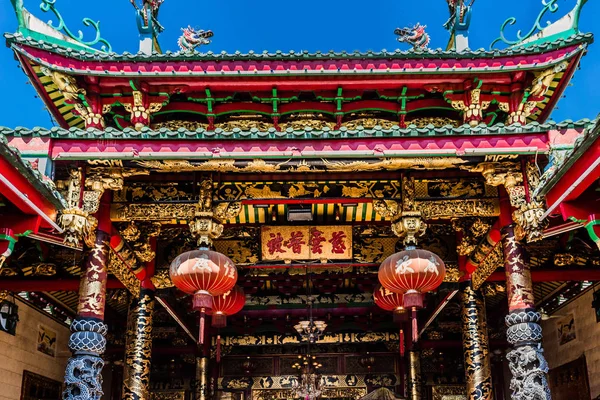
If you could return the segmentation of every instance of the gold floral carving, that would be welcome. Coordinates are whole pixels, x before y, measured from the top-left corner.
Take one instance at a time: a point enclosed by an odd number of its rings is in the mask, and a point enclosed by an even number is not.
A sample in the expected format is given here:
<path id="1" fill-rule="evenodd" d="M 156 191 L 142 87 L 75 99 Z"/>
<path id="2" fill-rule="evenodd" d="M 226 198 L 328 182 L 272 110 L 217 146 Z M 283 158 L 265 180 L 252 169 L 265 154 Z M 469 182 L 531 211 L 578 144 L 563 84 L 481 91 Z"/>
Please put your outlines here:
<path id="1" fill-rule="evenodd" d="M 111 208 L 111 219 L 116 222 L 121 221 L 129 221 L 133 220 L 140 221 L 166 221 L 178 220 L 189 221 L 194 217 L 196 210 L 196 205 L 185 203 L 183 204 L 132 204 L 128 205 L 124 204 L 113 204 Z"/>
<path id="2" fill-rule="evenodd" d="M 11 293 L 7 290 L 0 290 L 0 303 L 6 300 L 10 294 Z"/>
<path id="3" fill-rule="evenodd" d="M 129 311 L 128 324 L 125 353 L 125 364 L 123 382 L 123 399 L 132 400 L 147 399 L 149 395 L 152 342 L 154 299 L 152 295 L 146 289 L 132 305 Z"/>
<path id="4" fill-rule="evenodd" d="M 327 120 L 305 118 L 307 119 L 300 119 L 282 123 L 278 124 L 281 130 L 286 130 L 290 128 L 295 131 L 305 130 L 306 128 L 310 128 L 314 130 L 322 130 L 326 127 L 330 129 L 334 129 L 336 124 L 333 122 L 325 121 Z"/>
<path id="5" fill-rule="evenodd" d="M 473 272 L 472 277 L 472 283 L 475 290 L 479 289 L 497 268 L 502 266 L 504 262 L 504 256 L 502 250 L 502 246 L 499 242 L 489 254 L 479 265 L 477 269 Z"/>
<path id="6" fill-rule="evenodd" d="M 359 118 L 349 121 L 345 122 L 341 125 L 350 130 L 356 130 L 360 126 L 367 129 L 372 129 L 376 126 L 379 126 L 384 129 L 390 129 L 395 126 L 398 126 L 398 122 L 394 121 L 384 120 L 386 119 L 372 118 Z"/>
<path id="7" fill-rule="evenodd" d="M 450 118 L 444 117 L 421 117 L 423 118 L 418 118 L 405 122 L 409 125 L 414 125 L 418 128 L 424 128 L 430 125 L 437 127 L 442 127 L 449 126 L 458 127 L 462 125 L 462 121 L 458 121 Z"/>
<path id="8" fill-rule="evenodd" d="M 188 131 L 195 131 L 199 129 L 207 129 L 209 124 L 197 121 L 175 120 L 170 120 L 170 121 L 154 123 L 151 126 L 152 129 L 157 130 L 164 128 L 174 131 L 180 129 L 184 129 Z"/>
<path id="9" fill-rule="evenodd" d="M 328 171 L 337 172 L 348 172 L 377 171 L 381 170 L 394 171 L 404 169 L 431 170 L 439 170 L 451 168 L 456 168 L 467 161 L 457 157 L 421 157 L 419 158 L 385 158 L 377 162 L 359 161 L 347 162 L 323 160 L 324 165 Z"/>
<path id="10" fill-rule="evenodd" d="M 112 250 L 109 257 L 108 271 L 114 275 L 128 290 L 133 296 L 138 296 L 140 289 L 140 282 L 139 280 L 121 258 L 115 253 Z"/>
<path id="11" fill-rule="evenodd" d="M 375 199 L 373 202 L 373 207 L 376 212 L 383 218 L 388 219 L 395 219 L 400 213 L 400 206 L 398 202 L 391 200 L 387 200 Z"/>
<path id="12" fill-rule="evenodd" d="M 451 266 L 447 265 L 446 268 L 446 274 L 444 280 L 444 282 L 448 282 L 455 283 L 459 282 L 462 275 L 461 271 L 459 270 L 458 266 Z"/>
<path id="13" fill-rule="evenodd" d="M 441 385 L 439 386 L 433 386 L 432 393 L 432 400 L 467 400 L 466 389 L 464 385 L 457 386 L 449 385 Z"/>
<path id="14" fill-rule="evenodd" d="M 475 199 L 471 200 L 449 200 L 416 202 L 417 209 L 420 210 L 422 217 L 427 220 L 432 219 L 447 219 L 467 217 L 497 217 L 500 213 L 499 201 L 495 199 L 484 199 L 480 200 Z"/>
<path id="15" fill-rule="evenodd" d="M 154 286 L 158 289 L 164 289 L 174 287 L 174 285 L 170 278 L 169 271 L 168 269 L 163 269 L 158 271 L 157 271 L 153 277 L 152 276 L 151 280 Z"/>
<path id="16" fill-rule="evenodd" d="M 273 124 L 269 122 L 265 122 L 259 119 L 238 119 L 236 120 L 232 120 L 225 122 L 215 124 L 215 129 L 222 129 L 226 131 L 230 131 L 237 128 L 243 131 L 248 131 L 252 129 L 257 129 L 260 131 L 267 131 L 268 129 L 273 127 Z"/>

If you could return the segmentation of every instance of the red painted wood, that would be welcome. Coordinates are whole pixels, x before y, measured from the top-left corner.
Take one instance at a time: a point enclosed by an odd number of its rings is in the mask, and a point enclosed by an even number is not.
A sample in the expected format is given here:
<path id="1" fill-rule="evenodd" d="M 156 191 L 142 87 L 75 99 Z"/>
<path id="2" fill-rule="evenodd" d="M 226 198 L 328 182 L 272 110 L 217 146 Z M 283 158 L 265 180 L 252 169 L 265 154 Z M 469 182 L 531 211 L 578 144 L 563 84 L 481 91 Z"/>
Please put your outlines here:
<path id="1" fill-rule="evenodd" d="M 592 166 L 600 157 L 600 137 L 589 148 L 571 167 L 554 186 L 548 193 L 546 197 L 546 201 L 549 208 L 554 207 L 564 193 L 571 192 L 561 202 L 569 201 L 577 198 L 600 177 L 600 164 L 597 164 L 593 169 Z M 589 168 L 592 168 L 584 179 L 579 182 L 577 182 Z"/>
<path id="2" fill-rule="evenodd" d="M 529 148 L 542 152 L 548 150 L 548 139 L 546 133 L 530 133 L 521 135 L 482 135 L 430 137 L 399 137 L 347 139 L 312 139 L 284 140 L 280 139 L 248 140 L 156 140 L 132 139 L 108 141 L 73 139 L 55 139 L 52 151 L 52 159 L 58 159 L 70 152 L 80 153 L 85 159 L 85 153 L 102 153 L 106 155 L 117 155 L 121 158 L 130 157 L 143 157 L 150 154 L 161 156 L 182 152 L 208 158 L 218 155 L 222 157 L 248 157 L 249 153 L 258 157 L 273 155 L 284 157 L 325 157 L 324 153 L 355 152 L 372 152 L 374 157 L 383 157 L 391 155 L 395 152 L 401 152 L 406 155 L 422 156 L 424 152 L 455 151 L 457 155 L 463 155 L 467 151 L 475 149 L 505 149 L 512 152 L 516 148 Z M 98 158 L 98 155 L 93 155 L 89 158 Z"/>
<path id="3" fill-rule="evenodd" d="M 38 192 L 36 188 L 18 171 L 5 159 L 0 157 L 0 173 L 15 186 L 18 192 L 26 196 L 28 200 L 32 202 L 37 207 L 49 217 L 54 220 L 56 216 L 57 211 L 54 205 L 42 195 Z M 0 192 L 7 200 L 13 204 L 25 214 L 38 216 L 35 210 L 34 210 L 11 189 L 5 184 L 0 181 Z M 40 225 L 45 228 L 50 228 L 50 226 L 46 221 L 42 220 Z"/>
<path id="4" fill-rule="evenodd" d="M 535 282 L 550 282 L 573 281 L 600 281 L 600 269 L 574 269 L 552 270 L 538 270 L 534 269 L 531 271 L 532 281 Z M 489 282 L 503 282 L 506 280 L 506 276 L 504 272 L 495 272 L 486 280 Z"/>
<path id="5" fill-rule="evenodd" d="M 8 290 L 13 292 L 28 291 L 32 292 L 51 291 L 79 291 L 80 279 L 19 279 L 15 280 L 11 279 L 2 279 L 0 282 L 0 290 Z M 107 281 L 107 289 L 123 289 L 124 285 L 118 280 L 114 278 L 109 278 Z"/>

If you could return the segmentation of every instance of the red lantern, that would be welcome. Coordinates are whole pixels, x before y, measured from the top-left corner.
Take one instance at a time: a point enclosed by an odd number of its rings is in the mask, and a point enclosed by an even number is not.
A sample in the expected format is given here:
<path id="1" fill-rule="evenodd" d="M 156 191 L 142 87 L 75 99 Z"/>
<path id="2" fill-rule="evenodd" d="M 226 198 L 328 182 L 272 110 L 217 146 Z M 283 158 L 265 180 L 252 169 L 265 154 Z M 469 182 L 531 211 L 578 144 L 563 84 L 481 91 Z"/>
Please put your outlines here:
<path id="1" fill-rule="evenodd" d="M 404 312 L 405 310 L 403 302 L 403 293 L 398 293 L 392 292 L 380 285 L 377 285 L 374 291 L 373 296 L 375 304 L 384 310 L 388 311 L 397 312 Z"/>
<path id="2" fill-rule="evenodd" d="M 412 310 L 413 326 L 413 341 L 417 341 L 417 329 L 416 310 L 423 307 L 423 301 L 424 293 L 434 290 L 440 286 L 444 279 L 446 271 L 443 261 L 435 254 L 429 251 L 420 249 L 410 248 L 406 250 L 389 256 L 381 265 L 378 274 L 379 280 L 383 287 L 395 293 L 404 293 L 403 300 L 404 307 Z"/>
<path id="3" fill-rule="evenodd" d="M 222 328 L 226 326 L 226 317 L 235 314 L 242 310 L 245 304 L 245 295 L 243 289 L 236 285 L 229 291 L 212 299 L 212 308 L 211 312 L 212 316 L 212 326 L 218 328 Z"/>
<path id="4" fill-rule="evenodd" d="M 218 328 L 222 328 L 226 326 L 226 322 L 227 316 L 235 314 L 242 310 L 245 304 L 245 295 L 243 289 L 236 285 L 229 291 L 221 295 L 213 297 L 212 301 L 213 301 L 211 313 L 212 315 L 212 326 Z M 219 333 L 217 336 L 217 343 L 216 360 L 218 364 L 221 359 L 221 338 Z"/>
<path id="5" fill-rule="evenodd" d="M 212 300 L 213 296 L 218 296 L 232 289 L 237 280 L 237 270 L 233 262 L 227 257 L 220 253 L 206 249 L 201 249 L 187 252 L 180 255 L 173 261 L 170 267 L 170 276 L 175 286 L 186 293 L 194 295 L 193 302 L 194 309 L 200 311 L 200 322 L 199 343 L 203 344 L 205 313 L 211 310 L 213 301 Z"/>
<path id="6" fill-rule="evenodd" d="M 406 311 L 404 307 L 403 299 L 404 295 L 401 293 L 395 293 L 388 290 L 380 285 L 376 285 L 373 295 L 374 301 L 376 305 L 385 310 L 394 312 L 394 320 Z M 400 355 L 404 358 L 404 333 L 403 329 L 399 329 L 399 347 Z"/>

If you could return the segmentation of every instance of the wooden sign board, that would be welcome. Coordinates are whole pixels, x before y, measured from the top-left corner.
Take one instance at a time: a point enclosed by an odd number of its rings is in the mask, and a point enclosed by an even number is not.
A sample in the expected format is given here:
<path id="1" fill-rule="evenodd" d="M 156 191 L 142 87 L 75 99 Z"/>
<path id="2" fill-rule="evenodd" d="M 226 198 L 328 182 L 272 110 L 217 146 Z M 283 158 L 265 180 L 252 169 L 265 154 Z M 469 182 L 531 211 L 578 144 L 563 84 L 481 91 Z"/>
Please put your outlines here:
<path id="1" fill-rule="evenodd" d="M 306 260 L 343 260 L 352 258 L 352 226 L 266 226 L 261 229 L 261 252 L 263 261 Z"/>

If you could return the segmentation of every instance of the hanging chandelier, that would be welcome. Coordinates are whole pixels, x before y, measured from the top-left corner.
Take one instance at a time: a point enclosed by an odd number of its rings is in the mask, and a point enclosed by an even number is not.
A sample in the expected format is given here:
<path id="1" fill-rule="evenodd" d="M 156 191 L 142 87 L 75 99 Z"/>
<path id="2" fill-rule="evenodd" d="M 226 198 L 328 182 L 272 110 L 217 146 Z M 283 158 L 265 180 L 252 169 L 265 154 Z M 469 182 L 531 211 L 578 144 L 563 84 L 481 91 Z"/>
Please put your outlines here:
<path id="1" fill-rule="evenodd" d="M 317 342 L 323 334 L 327 326 L 326 322 L 321 320 L 313 321 L 313 304 L 314 300 L 311 292 L 312 284 L 308 266 L 306 266 L 306 279 L 308 318 L 307 320 L 303 320 L 294 326 L 294 328 L 300 336 L 303 341 L 307 341 L 309 344 Z"/>
<path id="2" fill-rule="evenodd" d="M 303 341 L 307 341 L 311 343 L 316 343 L 320 338 L 323 334 L 325 329 L 326 329 L 327 325 L 324 321 L 315 321 L 311 318 L 308 320 L 304 320 L 295 325 L 294 328 L 301 337 Z"/>
<path id="3" fill-rule="evenodd" d="M 300 398 L 304 400 L 313 400 L 318 398 L 322 393 L 320 376 L 318 374 L 318 370 L 323 366 L 316 361 L 316 356 L 306 355 L 308 356 L 298 356 L 299 361 L 292 365 L 292 368 L 298 370 L 299 375 L 299 379 L 293 383 L 292 390 L 295 398 Z"/>

